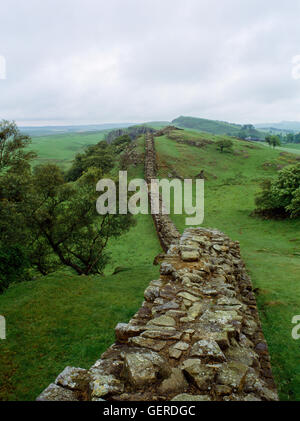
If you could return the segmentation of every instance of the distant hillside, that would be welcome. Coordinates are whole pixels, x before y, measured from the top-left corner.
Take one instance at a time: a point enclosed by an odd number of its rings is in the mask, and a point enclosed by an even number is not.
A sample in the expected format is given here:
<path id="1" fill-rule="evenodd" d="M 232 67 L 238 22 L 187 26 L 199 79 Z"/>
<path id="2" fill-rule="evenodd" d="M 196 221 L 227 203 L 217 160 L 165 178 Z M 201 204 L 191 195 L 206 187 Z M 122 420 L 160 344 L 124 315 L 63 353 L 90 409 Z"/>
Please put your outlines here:
<path id="1" fill-rule="evenodd" d="M 32 137 L 39 136 L 55 135 L 69 133 L 78 133 L 85 132 L 83 133 L 94 132 L 98 132 L 104 130 L 114 129 L 121 128 L 126 128 L 134 125 L 134 123 L 110 123 L 106 124 L 96 124 L 88 125 L 54 126 L 21 126 L 20 129 L 22 132 Z"/>
<path id="2" fill-rule="evenodd" d="M 150 122 L 143 123 L 144 126 L 150 127 L 154 129 L 161 129 L 171 124 L 170 123 L 169 121 L 152 121 Z"/>
<path id="3" fill-rule="evenodd" d="M 254 126 L 258 129 L 268 131 L 288 132 L 300 132 L 300 122 L 294 121 L 281 121 L 283 122 L 275 123 L 267 123 L 257 124 Z"/>
<path id="4" fill-rule="evenodd" d="M 264 134 L 254 128 L 251 124 L 243 125 L 214 120 L 200 118 L 180 116 L 172 121 L 172 124 L 181 127 L 210 133 L 214 134 L 225 135 L 240 137 L 244 138 L 248 137 L 260 139 L 264 139 Z"/>

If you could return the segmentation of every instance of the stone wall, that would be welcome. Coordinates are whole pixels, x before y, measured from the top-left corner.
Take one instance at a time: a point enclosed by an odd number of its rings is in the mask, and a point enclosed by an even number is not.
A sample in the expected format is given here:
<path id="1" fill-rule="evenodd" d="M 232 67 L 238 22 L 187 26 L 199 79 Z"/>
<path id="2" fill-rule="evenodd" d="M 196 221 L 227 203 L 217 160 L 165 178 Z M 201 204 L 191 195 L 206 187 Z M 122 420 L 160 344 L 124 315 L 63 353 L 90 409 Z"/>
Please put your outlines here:
<path id="1" fill-rule="evenodd" d="M 157 214 L 152 214 L 153 219 L 156 231 L 161 244 L 163 250 L 167 252 L 171 244 L 178 243 L 180 236 L 180 234 L 175 225 L 169 216 L 169 215 Z M 152 179 L 157 177 L 157 165 L 154 138 L 152 134 L 145 135 L 145 179 L 148 185 L 149 197 L 150 204 L 154 200 L 153 195 L 151 191 L 150 184 Z M 160 206 L 160 210 L 162 207 L 162 200 L 159 196 Z"/>
<path id="2" fill-rule="evenodd" d="M 168 249 L 162 260 L 159 279 L 151 281 L 144 294 L 144 301 L 139 310 L 128 323 L 119 323 L 115 329 L 116 341 L 90 369 L 67 367 L 48 388 L 44 390 L 37 400 L 150 401 L 251 401 L 260 400 L 273 401 L 278 399 L 276 389 L 272 375 L 268 350 L 261 328 L 251 282 L 240 256 L 239 244 L 218 231 L 201 228 L 188 228 L 180 238 L 175 226 L 166 220 L 171 233 L 164 226 L 166 219 L 155 220 L 156 228 L 164 249 Z M 147 136 L 146 143 L 145 175 L 147 182 L 156 175 L 156 164 L 153 137 Z"/>
<path id="3" fill-rule="evenodd" d="M 127 128 L 122 128 L 109 131 L 109 133 L 105 136 L 105 140 L 109 143 L 110 143 L 117 138 L 124 135 L 127 135 L 133 140 L 137 139 L 140 136 L 147 133 L 154 133 L 157 131 L 156 130 L 146 126 L 140 125 L 136 125 L 138 126 L 131 126 Z"/>

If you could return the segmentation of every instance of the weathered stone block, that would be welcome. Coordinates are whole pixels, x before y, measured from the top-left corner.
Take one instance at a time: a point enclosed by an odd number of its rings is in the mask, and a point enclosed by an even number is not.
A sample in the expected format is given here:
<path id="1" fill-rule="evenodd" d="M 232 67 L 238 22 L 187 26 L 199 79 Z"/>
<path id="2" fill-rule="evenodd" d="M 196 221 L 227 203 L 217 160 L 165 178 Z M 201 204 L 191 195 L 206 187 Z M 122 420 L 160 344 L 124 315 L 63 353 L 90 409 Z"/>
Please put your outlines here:
<path id="1" fill-rule="evenodd" d="M 80 368 L 71 367 L 67 366 L 59 375 L 54 382 L 58 385 L 72 390 L 83 390 L 87 387 L 89 380 L 89 375 L 87 370 Z"/>
<path id="2" fill-rule="evenodd" d="M 222 362 L 226 361 L 226 358 L 216 341 L 212 340 L 201 340 L 197 342 L 193 345 L 189 356 L 202 358 L 206 360 L 209 360 L 217 362 Z"/>
<path id="3" fill-rule="evenodd" d="M 73 391 L 64 388 L 53 383 L 52 383 L 37 397 L 36 401 L 78 401 L 78 399 L 77 394 Z"/>
<path id="4" fill-rule="evenodd" d="M 188 383 L 183 375 L 181 370 L 177 368 L 173 368 L 171 372 L 171 376 L 164 380 L 158 389 L 158 392 L 162 394 L 177 393 L 184 392 L 187 388 L 188 387 Z"/>
<path id="5" fill-rule="evenodd" d="M 176 326 L 176 322 L 175 321 L 172 317 L 163 315 L 162 316 L 152 319 L 147 323 L 147 326 L 155 325 L 158 326 L 168 326 L 172 327 Z"/>
<path id="6" fill-rule="evenodd" d="M 216 374 L 216 369 L 212 367 L 209 367 L 201 362 L 199 359 L 188 359 L 180 366 L 183 371 L 199 389 L 205 391 L 210 389 L 214 381 Z"/>
<path id="7" fill-rule="evenodd" d="M 156 381 L 158 375 L 163 378 L 169 377 L 170 372 L 170 368 L 166 360 L 158 354 L 151 351 L 143 352 L 129 352 L 125 354 L 124 360 L 124 364 L 123 375 L 126 380 L 130 382 L 133 386 L 140 387 L 152 383 Z"/>
<path id="8" fill-rule="evenodd" d="M 200 256 L 199 257 L 199 252 L 197 250 L 193 250 L 191 251 L 182 251 L 181 254 L 181 258 L 183 261 L 190 262 L 198 261 Z"/>
<path id="9" fill-rule="evenodd" d="M 118 379 L 111 375 L 104 375 L 99 373 L 95 370 L 92 374 L 92 379 L 90 383 L 90 387 L 91 395 L 92 399 L 97 398 L 101 398 L 111 394 L 121 394 L 124 390 L 124 384 Z"/>

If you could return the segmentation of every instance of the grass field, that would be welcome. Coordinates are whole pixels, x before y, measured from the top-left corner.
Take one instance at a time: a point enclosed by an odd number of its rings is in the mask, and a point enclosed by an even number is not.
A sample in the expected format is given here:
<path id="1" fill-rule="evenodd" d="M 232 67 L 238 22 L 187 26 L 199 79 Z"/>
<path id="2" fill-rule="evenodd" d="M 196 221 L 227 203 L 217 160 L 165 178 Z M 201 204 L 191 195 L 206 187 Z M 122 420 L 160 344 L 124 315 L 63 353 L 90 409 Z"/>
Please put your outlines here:
<path id="1" fill-rule="evenodd" d="M 201 148 L 193 147 L 177 143 L 164 137 L 156 139 L 156 146 L 160 162 L 160 175 L 165 178 L 170 168 L 175 168 L 180 176 L 193 177 L 203 168 L 207 177 L 205 184 L 205 215 L 204 226 L 217 228 L 236 240 L 240 241 L 242 254 L 253 282 L 254 287 L 258 289 L 257 299 L 264 332 L 269 345 L 274 373 L 279 388 L 281 400 L 300 400 L 300 369 L 299 364 L 300 354 L 299 343 L 291 338 L 292 326 L 291 321 L 293 316 L 299 314 L 300 292 L 300 220 L 271 221 L 255 218 L 250 215 L 254 208 L 254 197 L 259 188 L 259 183 L 263 177 L 274 177 L 277 170 L 294 161 L 296 157 L 292 155 L 281 155 L 279 151 L 270 150 L 255 144 L 235 140 L 233 154 L 217 152 L 214 144 Z M 185 227 L 185 215 L 173 215 L 173 219 L 182 232 Z M 195 132 L 189 135 L 196 137 Z"/>
<path id="2" fill-rule="evenodd" d="M 0 341 L 0 400 L 33 400 L 56 376 L 67 365 L 89 367 L 114 340 L 113 329 L 117 322 L 126 322 L 139 307 L 143 298 L 143 292 L 150 280 L 158 277 L 158 267 L 152 265 L 153 258 L 161 251 L 150 215 L 137 216 L 137 225 L 119 239 L 111 241 L 109 248 L 111 259 L 104 276 L 77 276 L 68 271 L 62 271 L 34 281 L 13 286 L 0 296 L 0 313 L 7 317 L 7 341 Z M 299 157 L 247 142 L 234 141 L 234 152 L 221 154 L 216 149 L 214 144 L 207 144 L 201 148 L 180 144 L 165 137 L 158 137 L 156 141 L 161 176 L 166 177 L 172 167 L 183 177 L 193 177 L 203 169 L 207 178 L 205 185 L 205 226 L 216 227 L 241 243 L 242 254 L 254 284 L 258 291 L 257 298 L 264 332 L 270 349 L 274 374 L 283 400 L 300 400 L 300 369 L 298 364 L 300 357 L 299 343 L 291 338 L 292 317 L 299 313 L 300 291 L 300 258 L 299 254 L 300 238 L 300 221 L 268 221 L 249 216 L 254 208 L 254 195 L 259 189 L 259 184 L 263 177 L 274 177 L 280 168 L 294 161 Z M 44 138 L 37 138 L 36 147 L 41 150 L 41 159 L 59 159 L 59 164 L 68 165 L 73 155 L 84 145 L 98 141 L 94 135 L 80 137 L 54 136 L 47 139 L 58 143 L 58 149 Z M 195 131 L 180 131 L 175 135 L 203 143 L 206 139 L 213 142 L 220 137 L 209 134 L 200 134 Z M 130 169 L 129 178 L 143 176 L 143 165 Z M 184 216 L 173 215 L 175 222 L 182 232 L 185 227 Z M 116 275 L 111 275 L 117 266 L 126 269 Z M 143 151 L 143 140 L 139 139 L 138 152 Z"/>
<path id="3" fill-rule="evenodd" d="M 291 143 L 286 143 L 288 144 L 283 144 L 282 147 L 290 149 L 292 149 L 300 151 L 300 144 L 298 143 L 299 144 Z"/>
<path id="4" fill-rule="evenodd" d="M 37 159 L 34 162 L 34 164 L 41 164 L 47 162 L 55 163 L 61 166 L 61 168 L 66 169 L 70 166 L 70 164 L 76 153 L 81 152 L 86 146 L 91 145 L 103 140 L 107 131 L 102 131 L 98 132 L 93 132 L 75 133 L 35 137 L 32 138 L 32 144 L 30 148 L 35 151 L 38 155 Z"/>
<path id="5" fill-rule="evenodd" d="M 300 153 L 300 145 L 294 144 L 282 144 L 281 146 L 276 148 L 277 150 L 288 153 L 293 154 L 299 155 Z M 271 147 L 265 143 L 261 142 L 258 143 L 262 145 L 262 146 L 271 149 Z"/>

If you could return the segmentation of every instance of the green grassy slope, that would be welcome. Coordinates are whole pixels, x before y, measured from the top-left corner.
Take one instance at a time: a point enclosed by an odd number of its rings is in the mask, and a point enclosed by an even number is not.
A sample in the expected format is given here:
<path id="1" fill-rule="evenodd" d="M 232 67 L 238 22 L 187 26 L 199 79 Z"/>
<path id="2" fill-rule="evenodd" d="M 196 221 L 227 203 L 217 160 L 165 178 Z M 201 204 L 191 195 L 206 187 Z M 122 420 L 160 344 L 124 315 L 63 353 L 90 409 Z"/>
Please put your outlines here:
<path id="1" fill-rule="evenodd" d="M 170 168 L 175 168 L 179 174 L 185 177 L 193 177 L 203 168 L 207 177 L 205 184 L 205 215 L 204 226 L 217 228 L 236 240 L 240 241 L 242 255 L 252 279 L 254 287 L 258 289 L 257 299 L 264 332 L 269 345 L 274 373 L 280 392 L 281 399 L 300 400 L 300 377 L 299 360 L 300 356 L 299 343 L 291 338 L 292 326 L 291 321 L 293 316 L 299 313 L 300 291 L 300 255 L 299 251 L 300 241 L 300 220 L 271 221 L 258 219 L 250 216 L 254 208 L 254 195 L 259 189 L 259 183 L 263 177 L 275 177 L 277 170 L 297 159 L 292 155 L 281 155 L 280 151 L 265 148 L 248 142 L 234 141 L 234 154 L 217 152 L 214 143 L 201 148 L 180 144 L 165 137 L 156 138 L 156 146 L 160 162 L 160 175 L 166 178 Z M 185 227 L 185 215 L 173 215 L 173 219 L 182 232 Z"/>
<path id="2" fill-rule="evenodd" d="M 300 144 L 298 143 L 299 144 L 291 143 L 285 143 L 287 144 L 282 144 L 282 148 L 291 150 L 295 151 L 299 151 L 300 153 Z"/>
<path id="3" fill-rule="evenodd" d="M 300 145 L 294 144 L 281 144 L 283 145 L 276 148 L 276 149 L 280 151 L 289 153 L 290 154 L 294 154 L 299 155 L 300 153 Z M 261 142 L 257 142 L 260 144 L 264 147 L 271 148 L 268 144 Z"/>
<path id="4" fill-rule="evenodd" d="M 172 124 L 176 125 L 176 126 L 188 129 L 193 129 L 204 132 L 215 134 L 225 135 L 238 136 L 238 135 L 242 128 L 242 125 L 221 121 L 198 118 L 192 117 L 180 116 L 172 121 Z M 264 134 L 254 129 L 252 133 L 251 131 L 251 136 L 260 138 L 264 139 Z"/>
<path id="5" fill-rule="evenodd" d="M 64 169 L 68 168 L 76 153 L 81 152 L 85 146 L 91 145 L 103 140 L 107 131 L 101 131 L 97 132 L 93 132 L 75 133 L 34 137 L 32 138 L 32 142 L 30 149 L 34 150 L 38 155 L 38 157 L 34 163 L 37 164 L 48 162 L 56 163 Z"/>

